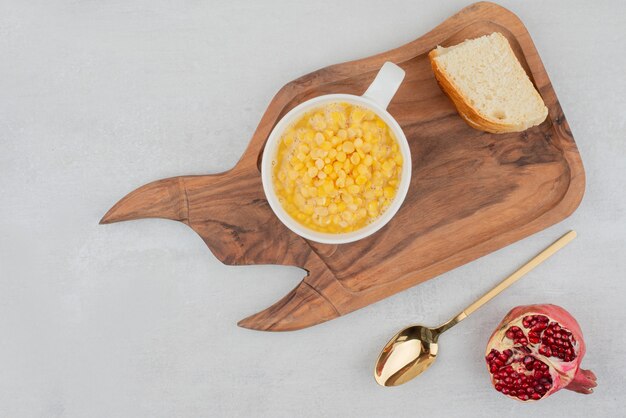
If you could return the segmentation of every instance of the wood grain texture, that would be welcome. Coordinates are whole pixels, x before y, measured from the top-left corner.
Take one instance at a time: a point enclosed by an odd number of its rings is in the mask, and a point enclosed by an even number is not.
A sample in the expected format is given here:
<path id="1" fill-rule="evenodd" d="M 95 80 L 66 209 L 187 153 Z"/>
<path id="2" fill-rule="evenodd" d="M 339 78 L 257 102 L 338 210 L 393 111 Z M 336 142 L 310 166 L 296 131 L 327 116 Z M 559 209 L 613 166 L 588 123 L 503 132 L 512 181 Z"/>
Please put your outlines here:
<path id="1" fill-rule="evenodd" d="M 273 306 L 241 321 L 238 325 L 252 329 L 278 331 L 301 329 L 341 316 L 441 274 L 543 229 L 569 216 L 581 202 L 585 185 L 584 170 L 575 142 L 540 58 L 524 25 L 513 13 L 495 4 L 482 2 L 465 8 L 422 37 L 401 47 L 369 58 L 328 67 L 302 77 L 284 86 L 272 100 L 240 161 L 230 171 L 216 175 L 175 177 L 151 183 L 132 192 L 117 203 L 102 219 L 102 224 L 153 216 L 184 222 L 196 231 L 219 260 L 230 265 L 275 264 L 300 266 L 309 273 L 297 287 Z M 384 61 L 393 61 L 406 71 L 406 79 L 388 109 L 402 127 L 411 146 L 413 175 L 407 198 L 397 215 L 379 232 L 358 242 L 340 245 L 329 245 L 310 242 L 294 234 L 281 224 L 269 207 L 262 190 L 259 163 L 267 136 L 280 117 L 299 103 L 316 96 L 332 93 L 362 94 Z M 437 45 L 448 46 L 498 30 L 507 37 L 515 53 L 543 98 L 549 110 L 548 118 L 540 125 L 521 133 L 492 134 L 472 129 L 460 118 L 452 104 L 437 85 L 426 54 Z"/>

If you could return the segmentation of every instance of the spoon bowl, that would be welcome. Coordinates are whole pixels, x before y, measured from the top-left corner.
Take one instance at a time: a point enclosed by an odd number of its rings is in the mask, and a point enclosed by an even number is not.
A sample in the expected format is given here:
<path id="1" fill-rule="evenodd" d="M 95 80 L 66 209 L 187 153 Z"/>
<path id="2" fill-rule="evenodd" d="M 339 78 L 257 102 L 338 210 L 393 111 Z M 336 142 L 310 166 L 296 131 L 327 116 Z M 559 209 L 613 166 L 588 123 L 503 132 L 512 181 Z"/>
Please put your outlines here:
<path id="1" fill-rule="evenodd" d="M 439 335 L 438 330 L 419 325 L 405 328 L 395 335 L 385 346 L 379 355 L 374 374 L 376 382 L 383 386 L 398 386 L 412 379 L 429 368 L 436 359 L 438 348 L 437 340 Z"/>

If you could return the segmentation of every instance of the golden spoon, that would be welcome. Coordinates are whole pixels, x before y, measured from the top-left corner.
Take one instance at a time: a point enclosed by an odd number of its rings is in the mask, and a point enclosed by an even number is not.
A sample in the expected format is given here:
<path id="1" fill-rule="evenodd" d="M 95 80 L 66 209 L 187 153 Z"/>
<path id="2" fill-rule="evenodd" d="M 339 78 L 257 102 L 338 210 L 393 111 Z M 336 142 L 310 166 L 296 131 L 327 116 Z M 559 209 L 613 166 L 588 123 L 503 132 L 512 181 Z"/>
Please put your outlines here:
<path id="1" fill-rule="evenodd" d="M 383 386 L 397 386 L 407 382 L 422 373 L 431 366 L 437 355 L 438 347 L 437 340 L 441 334 L 451 328 L 522 277 L 566 245 L 576 237 L 576 231 L 570 231 L 552 244 L 453 318 L 436 328 L 431 328 L 419 325 L 408 327 L 399 332 L 388 342 L 381 352 L 377 360 L 374 375 L 376 382 Z"/>

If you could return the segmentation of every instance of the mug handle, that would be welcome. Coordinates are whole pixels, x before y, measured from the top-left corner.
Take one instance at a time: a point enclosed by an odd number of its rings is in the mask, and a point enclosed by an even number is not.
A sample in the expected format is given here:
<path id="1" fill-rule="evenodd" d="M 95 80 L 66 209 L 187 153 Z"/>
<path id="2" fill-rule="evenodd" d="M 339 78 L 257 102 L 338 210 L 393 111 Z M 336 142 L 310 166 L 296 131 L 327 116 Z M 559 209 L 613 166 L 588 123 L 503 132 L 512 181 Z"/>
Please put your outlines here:
<path id="1" fill-rule="evenodd" d="M 385 110 L 396 93 L 405 76 L 405 71 L 395 64 L 391 62 L 385 62 L 381 68 L 373 81 L 362 96 L 373 101 Z"/>

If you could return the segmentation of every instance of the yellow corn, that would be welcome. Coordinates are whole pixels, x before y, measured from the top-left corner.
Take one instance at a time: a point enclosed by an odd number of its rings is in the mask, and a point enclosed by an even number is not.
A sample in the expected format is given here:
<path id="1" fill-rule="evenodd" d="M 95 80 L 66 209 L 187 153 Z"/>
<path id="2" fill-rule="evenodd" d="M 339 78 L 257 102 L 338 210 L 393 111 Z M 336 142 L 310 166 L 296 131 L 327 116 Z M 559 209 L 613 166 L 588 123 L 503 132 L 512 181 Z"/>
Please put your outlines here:
<path id="1" fill-rule="evenodd" d="M 305 114 L 282 135 L 276 155 L 276 163 L 273 168 L 275 191 L 283 207 L 294 219 L 312 229 L 323 232 L 338 233 L 352 231 L 362 227 L 385 211 L 397 193 L 403 161 L 398 144 L 386 124 L 373 111 L 344 103 L 334 103 Z"/>

